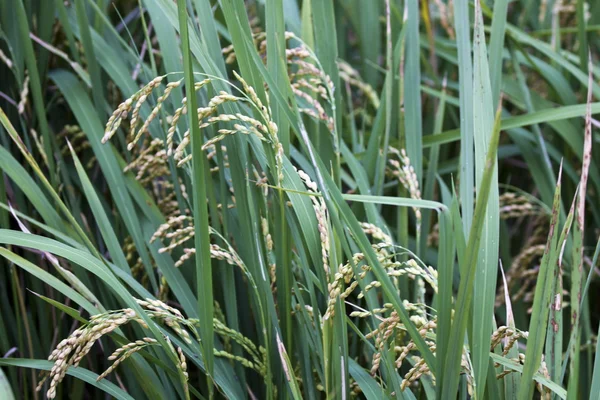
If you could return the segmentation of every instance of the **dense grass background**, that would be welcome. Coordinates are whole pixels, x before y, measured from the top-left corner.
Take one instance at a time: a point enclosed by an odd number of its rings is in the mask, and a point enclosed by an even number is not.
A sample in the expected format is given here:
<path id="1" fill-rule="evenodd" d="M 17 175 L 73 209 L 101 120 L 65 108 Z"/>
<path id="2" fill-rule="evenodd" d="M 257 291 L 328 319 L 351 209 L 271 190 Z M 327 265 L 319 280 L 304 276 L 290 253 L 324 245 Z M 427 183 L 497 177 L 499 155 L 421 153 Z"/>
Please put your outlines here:
<path id="1" fill-rule="evenodd" d="M 0 354 L 0 399 L 8 398 L 181 398 L 519 398 L 597 399 L 600 388 L 598 285 L 600 217 L 599 121 L 600 73 L 600 2 L 577 0 L 453 0 L 0 0 Z M 77 334 L 94 344 L 75 367 L 74 355 L 59 352 L 46 359 L 64 338 Z M 113 362 L 106 359 L 119 347 L 128 357 L 104 379 L 96 380 Z M 42 380 L 37 371 L 54 367 L 53 375 L 35 391 Z"/>

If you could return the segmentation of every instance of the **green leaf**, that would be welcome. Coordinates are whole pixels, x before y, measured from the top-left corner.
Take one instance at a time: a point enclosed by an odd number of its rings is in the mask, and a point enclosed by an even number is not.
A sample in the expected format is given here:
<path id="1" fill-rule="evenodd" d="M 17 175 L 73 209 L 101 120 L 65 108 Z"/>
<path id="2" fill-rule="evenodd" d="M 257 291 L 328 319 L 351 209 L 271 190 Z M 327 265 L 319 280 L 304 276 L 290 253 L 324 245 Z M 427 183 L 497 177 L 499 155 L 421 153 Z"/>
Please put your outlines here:
<path id="1" fill-rule="evenodd" d="M 481 180 L 476 201 L 473 221 L 469 232 L 464 265 L 460 266 L 462 272 L 455 309 L 455 314 L 450 333 L 449 343 L 453 344 L 446 355 L 444 379 L 441 385 L 440 393 L 443 398 L 454 398 L 458 390 L 461 361 L 466 330 L 473 296 L 473 292 L 484 223 L 487 216 L 486 211 L 490 194 L 495 168 L 500 129 L 500 108 L 497 112 L 492 135 L 489 142 L 484 173 Z"/>
<path id="2" fill-rule="evenodd" d="M 69 142 L 69 148 L 75 164 L 76 170 L 82 185 L 85 194 L 93 214 L 110 253 L 113 262 L 120 268 L 129 273 L 131 273 L 121 245 L 113 229 L 113 224 L 109 221 L 108 217 L 100 200 L 79 159 L 73 149 Z"/>
<path id="3" fill-rule="evenodd" d="M 502 120 L 501 130 L 505 130 L 533 125 L 543 123 L 550 123 L 550 122 L 585 116 L 587 107 L 585 104 L 579 104 L 577 105 L 563 106 L 546 109 L 522 115 L 506 118 Z M 423 138 L 423 147 L 429 147 L 435 144 L 442 144 L 451 143 L 460 139 L 460 129 L 446 131 L 438 135 L 430 135 Z M 600 103 L 591 103 L 591 110 L 592 114 L 600 113 Z"/>
<path id="4" fill-rule="evenodd" d="M 357 362 L 350 358 L 349 363 L 349 370 L 350 374 L 354 379 L 359 386 L 362 392 L 368 400 L 377 400 L 383 398 L 385 394 L 384 390 L 366 370 L 360 366 Z"/>
<path id="5" fill-rule="evenodd" d="M 192 179 L 194 183 L 192 192 L 193 200 L 194 240 L 196 251 L 196 277 L 199 315 L 200 319 L 200 332 L 202 352 L 208 380 L 209 396 L 212 397 L 213 389 L 214 361 L 213 351 L 214 345 L 213 321 L 214 315 L 214 305 L 213 290 L 208 213 L 206 202 L 206 187 L 208 183 L 207 164 L 204 152 L 202 148 L 203 140 L 199 127 L 198 114 L 192 111 L 188 113 L 192 152 Z M 185 1 L 178 0 L 178 5 L 180 29 L 184 62 L 185 81 L 188 110 L 197 110 L 197 105 L 194 86 L 194 79 L 187 23 L 188 19 Z"/>
<path id="6" fill-rule="evenodd" d="M 499 233 L 499 207 L 498 166 L 497 159 L 493 159 L 494 163 L 485 216 L 482 229 L 482 235 L 474 284 L 472 325 L 469 342 L 476 384 L 477 397 L 483 398 L 487 382 L 487 372 L 489 364 L 489 350 L 491 341 L 492 325 L 495 307 L 496 283 L 498 273 Z M 485 36 L 483 26 L 483 19 L 480 8 L 480 0 L 475 0 L 475 20 L 473 53 L 474 65 L 473 96 L 473 128 L 478 133 L 474 136 L 475 152 L 475 179 L 478 198 L 480 195 L 481 187 L 487 164 L 486 152 L 490 144 L 494 129 L 494 102 L 488 62 L 488 54 L 485 43 Z M 491 381 L 489 385 L 495 385 L 495 381 Z"/>
<path id="7" fill-rule="evenodd" d="M 121 400 L 133 400 L 133 397 L 111 382 L 105 379 L 97 382 L 98 375 L 88 370 L 81 367 L 69 367 L 66 372 L 66 374 L 82 380 L 95 387 L 96 387 L 109 395 Z M 16 358 L 4 358 L 0 360 L 0 365 L 7 366 L 14 366 L 24 368 L 28 368 L 49 371 L 55 363 L 44 360 L 22 359 Z"/>
<path id="8" fill-rule="evenodd" d="M 135 243 L 136 249 L 140 255 L 153 288 L 157 288 L 156 278 L 152 268 L 148 251 L 137 220 L 137 216 L 123 179 L 123 174 L 110 145 L 102 145 L 101 140 L 104 130 L 87 95 L 75 77 L 69 72 L 62 70 L 57 70 L 50 73 L 51 77 L 64 95 L 83 131 L 86 135 L 103 172 L 114 199 L 115 205 Z"/>
<path id="9" fill-rule="evenodd" d="M 15 400 L 15 398 L 9 381 L 4 373 L 2 369 L 0 369 L 0 395 L 3 399 L 8 400 Z"/>
<path id="10" fill-rule="evenodd" d="M 99 313 L 98 308 L 87 300 L 87 299 L 55 277 L 51 274 L 16 254 L 4 248 L 0 248 L 0 255 L 39 279 L 57 290 L 80 306 L 92 315 Z"/>
<path id="11" fill-rule="evenodd" d="M 539 367 L 543 351 L 549 312 L 553 294 L 554 282 L 560 248 L 562 244 L 559 240 L 556 231 L 558 229 L 561 181 L 562 170 L 559 170 L 558 179 L 555 192 L 550 229 L 543 257 L 541 262 L 537 280 L 531 317 L 527 348 L 525 356 L 526 360 L 523 369 L 522 383 L 519 393 L 519 399 L 526 400 L 531 398 L 533 393 L 533 386 L 527 383 L 532 381 L 532 377 Z"/>
<path id="12" fill-rule="evenodd" d="M 474 169 L 474 133 L 473 120 L 469 117 L 473 108 L 473 71 L 471 51 L 471 43 L 469 30 L 470 24 L 468 0 L 456 0 L 454 4 L 456 37 L 456 42 L 458 49 L 459 82 L 460 118 L 460 129 L 456 130 L 456 140 L 460 139 L 460 195 L 464 230 L 468 235 L 473 217 L 473 206 L 472 197 L 475 189 L 473 167 Z M 423 147 L 427 145 L 427 138 L 437 139 L 438 144 L 444 143 L 438 140 L 445 134 L 425 137 L 423 141 Z"/>

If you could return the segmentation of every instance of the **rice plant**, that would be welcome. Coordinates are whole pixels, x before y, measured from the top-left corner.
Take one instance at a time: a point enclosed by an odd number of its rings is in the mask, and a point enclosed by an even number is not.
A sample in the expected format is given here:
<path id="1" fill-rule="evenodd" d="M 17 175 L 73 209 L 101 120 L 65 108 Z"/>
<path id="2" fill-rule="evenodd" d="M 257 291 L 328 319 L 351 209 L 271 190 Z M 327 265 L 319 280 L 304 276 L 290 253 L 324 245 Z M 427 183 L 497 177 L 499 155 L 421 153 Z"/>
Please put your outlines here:
<path id="1" fill-rule="evenodd" d="M 600 242 L 599 96 L 600 3 L 592 1 L 424 0 L 0 0 L 0 190 L 0 398 L 237 399 L 321 398 L 480 399 L 596 399 L 600 390 L 597 295 Z"/>

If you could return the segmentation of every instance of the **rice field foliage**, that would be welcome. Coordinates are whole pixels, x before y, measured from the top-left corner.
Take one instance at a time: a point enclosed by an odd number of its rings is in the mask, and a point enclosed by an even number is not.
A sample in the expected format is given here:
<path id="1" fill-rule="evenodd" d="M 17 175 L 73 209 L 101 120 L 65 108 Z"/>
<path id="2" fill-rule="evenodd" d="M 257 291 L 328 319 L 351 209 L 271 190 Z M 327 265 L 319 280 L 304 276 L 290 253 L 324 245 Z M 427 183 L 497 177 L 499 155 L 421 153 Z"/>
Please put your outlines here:
<path id="1" fill-rule="evenodd" d="M 0 398 L 235 399 L 426 399 L 597 399 L 600 387 L 598 284 L 600 243 L 600 124 L 595 117 L 600 113 L 600 2 L 577 0 L 218 0 L 0 0 Z"/>

